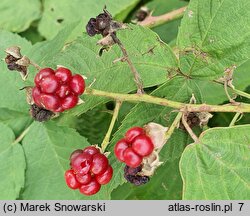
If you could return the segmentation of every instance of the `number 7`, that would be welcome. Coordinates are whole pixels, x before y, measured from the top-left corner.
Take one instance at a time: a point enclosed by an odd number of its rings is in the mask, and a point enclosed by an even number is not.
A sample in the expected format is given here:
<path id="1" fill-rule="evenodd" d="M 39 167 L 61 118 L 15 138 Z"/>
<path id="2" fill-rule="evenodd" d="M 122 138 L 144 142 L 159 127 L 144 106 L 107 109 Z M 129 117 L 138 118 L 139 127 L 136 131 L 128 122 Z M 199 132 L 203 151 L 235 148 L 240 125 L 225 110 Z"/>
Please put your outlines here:
<path id="1" fill-rule="evenodd" d="M 239 211 L 241 211 L 242 207 L 243 207 L 244 203 L 237 203 L 241 206 L 240 207 Z"/>

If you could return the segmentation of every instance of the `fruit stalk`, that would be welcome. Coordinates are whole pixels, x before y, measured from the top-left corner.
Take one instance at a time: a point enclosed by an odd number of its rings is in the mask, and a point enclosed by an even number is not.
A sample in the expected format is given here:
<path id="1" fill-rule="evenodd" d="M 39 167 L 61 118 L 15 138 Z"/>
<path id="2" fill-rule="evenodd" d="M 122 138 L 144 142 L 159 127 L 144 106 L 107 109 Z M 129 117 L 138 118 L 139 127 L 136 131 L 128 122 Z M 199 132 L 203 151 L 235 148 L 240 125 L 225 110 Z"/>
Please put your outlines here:
<path id="1" fill-rule="evenodd" d="M 119 113 L 120 107 L 121 109 L 122 102 L 118 100 L 116 102 L 115 108 L 113 112 L 113 114 L 110 125 L 101 145 L 102 151 L 105 152 L 106 147 L 107 147 L 110 141 L 111 134 L 113 129 Z"/>
<path id="2" fill-rule="evenodd" d="M 239 121 L 242 115 L 242 113 L 236 113 L 233 118 L 231 122 L 230 123 L 229 127 L 230 127 L 234 126 L 237 121 Z"/>
<path id="3" fill-rule="evenodd" d="M 178 112 L 178 113 L 170 127 L 168 129 L 166 133 L 165 134 L 165 144 L 166 144 L 172 135 L 175 129 L 176 128 L 178 127 L 183 114 L 182 112 Z M 158 154 L 160 152 L 164 145 L 162 145 L 162 147 L 157 150 Z"/>

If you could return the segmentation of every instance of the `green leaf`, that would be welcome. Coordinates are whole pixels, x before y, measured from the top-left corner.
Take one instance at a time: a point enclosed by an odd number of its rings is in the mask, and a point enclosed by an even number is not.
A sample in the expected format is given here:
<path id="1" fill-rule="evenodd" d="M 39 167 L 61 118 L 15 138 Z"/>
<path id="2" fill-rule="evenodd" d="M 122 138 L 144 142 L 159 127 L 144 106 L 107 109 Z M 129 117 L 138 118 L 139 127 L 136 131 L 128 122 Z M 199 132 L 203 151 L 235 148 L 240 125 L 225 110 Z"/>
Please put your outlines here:
<path id="1" fill-rule="evenodd" d="M 180 168 L 184 183 L 183 192 L 183 199 L 209 199 L 218 200 L 227 199 L 231 200 L 235 199 L 240 200 L 249 199 L 250 193 L 250 181 L 249 177 L 250 157 L 249 159 L 250 151 L 249 147 L 250 133 L 249 135 L 250 125 L 246 125 L 244 126 L 238 126 L 230 128 L 216 128 L 205 131 L 200 137 L 200 142 L 189 145 L 184 151 L 180 163 Z"/>
<path id="2" fill-rule="evenodd" d="M 0 177 L 0 199 L 5 200 L 12 200 L 18 198 L 21 188 L 23 188 L 25 179 L 24 177 L 26 164 L 25 163 L 25 159 L 23 149 L 19 143 L 15 143 L 15 136 L 12 130 L 8 127 L 1 123 L 0 124 L 0 138 L 1 136 L 0 154 L 1 172 Z"/>
<path id="3" fill-rule="evenodd" d="M 27 113 L 29 109 L 29 107 L 26 101 L 26 94 L 24 90 L 20 91 L 19 89 L 23 88 L 25 85 L 22 81 L 21 77 L 19 73 L 15 71 L 10 71 L 8 70 L 5 62 L 4 61 L 0 61 L 0 93 L 1 91 L 0 98 L 0 108 L 7 108 L 15 111 Z M 0 30 L 0 49 L 2 52 L 0 53 L 0 57 L 1 59 L 5 58 L 5 54 L 3 51 L 7 48 L 14 45 L 22 47 L 21 51 L 24 56 L 31 48 L 31 44 L 26 40 L 15 34 L 2 30 Z"/>
<path id="4" fill-rule="evenodd" d="M 248 60 L 234 71 L 233 79 L 233 83 L 236 89 L 243 90 L 250 86 L 250 68 L 250 60 Z"/>
<path id="5" fill-rule="evenodd" d="M 202 79 L 214 79 L 222 76 L 225 69 L 233 65 L 238 66 L 243 63 L 249 58 L 250 42 L 250 1 L 246 0 L 230 1 L 232 0 L 209 0 L 205 1 L 201 0 L 191 0 L 183 18 L 178 36 L 178 40 L 177 44 L 180 49 L 180 67 L 182 72 L 190 76 Z"/>
<path id="6" fill-rule="evenodd" d="M 21 32 L 25 30 L 29 27 L 32 22 L 40 17 L 40 11 L 41 5 L 39 0 L 29 0 L 15 1 L 15 2 L 8 0 L 1 0 L 0 9 L 0 25 L 1 29 L 4 29 L 15 32 Z"/>
<path id="7" fill-rule="evenodd" d="M 126 198 L 131 199 L 181 199 L 182 184 L 178 163 L 183 150 L 187 144 L 191 142 L 188 138 L 187 134 L 180 130 L 176 130 L 166 146 L 161 150 L 160 158 L 165 164 L 156 171 L 156 175 L 152 177 L 151 181 L 144 186 L 138 188 L 133 186 L 124 186 L 126 188 L 132 188 L 127 197 L 121 193 L 119 196 L 119 192 L 124 190 L 123 186 L 116 191 L 114 191 L 114 199 L 122 199 Z M 170 126 L 176 114 L 175 113 L 171 113 L 172 109 L 167 107 L 150 104 L 140 103 L 135 106 L 123 121 L 121 126 L 114 136 L 108 149 L 112 151 L 116 142 L 123 137 L 126 131 L 133 126 L 142 126 L 150 122 L 154 122 L 159 123 L 165 126 Z M 153 96 L 164 97 L 173 100 L 188 103 L 193 93 L 199 92 L 198 90 L 192 82 L 181 77 L 175 77 L 164 84 L 152 93 Z M 111 191 L 121 184 L 125 182 L 123 175 L 123 171 L 124 165 L 118 161 L 113 154 L 110 159 L 113 166 L 115 175 L 108 189 Z M 197 97 L 197 101 L 199 101 L 199 94 L 195 94 Z"/>
<path id="8" fill-rule="evenodd" d="M 26 158 L 27 164 L 26 178 L 25 187 L 22 195 L 22 199 L 108 199 L 108 194 L 106 194 L 105 186 L 96 196 L 87 197 L 79 193 L 79 191 L 74 191 L 68 188 L 64 179 L 64 174 L 67 169 L 69 169 L 69 155 L 76 149 L 83 148 L 89 145 L 86 139 L 75 132 L 75 130 L 64 127 L 58 127 L 52 121 L 44 124 L 35 122 L 30 129 L 29 133 L 27 134 L 22 142 Z"/>
<path id="9" fill-rule="evenodd" d="M 96 45 L 97 37 L 92 38 L 86 35 L 82 38 L 79 38 L 68 46 L 59 54 L 52 59 L 48 65 L 53 65 L 55 68 L 55 64 L 63 65 L 71 69 L 73 73 L 79 73 L 84 75 L 88 78 L 86 81 L 88 86 L 95 78 L 96 80 L 93 85 L 93 88 L 99 89 L 107 91 L 128 93 L 136 89 L 136 86 L 133 80 L 133 76 L 126 62 L 119 62 L 113 63 L 113 61 L 123 56 L 122 55 L 120 49 L 115 44 L 108 52 L 104 52 L 102 56 L 98 56 L 98 53 L 101 47 Z M 157 35 L 150 30 L 139 26 L 130 25 L 131 29 L 118 32 L 118 36 L 126 48 L 135 66 L 142 78 L 144 83 L 144 87 L 154 86 L 162 83 L 167 80 L 168 73 L 174 73 L 177 66 L 176 58 L 171 50 L 167 45 L 160 41 Z M 75 108 L 71 112 L 78 115 L 99 104 L 107 101 L 107 99 L 90 97 L 84 95 L 84 99 L 85 103 Z"/>
<path id="10" fill-rule="evenodd" d="M 68 25 L 57 34 L 56 37 L 49 41 L 45 41 L 35 44 L 32 48 L 28 53 L 27 56 L 28 56 L 32 59 L 31 60 L 42 66 L 46 67 L 47 61 L 51 60 L 56 55 L 67 46 L 69 45 L 69 44 L 72 40 L 72 34 L 76 29 L 79 23 L 75 22 L 70 25 Z M 29 77 L 29 80 L 33 79 L 35 74 L 31 74 L 34 76 Z"/>
<path id="11" fill-rule="evenodd" d="M 74 0 L 69 4 L 68 0 L 63 0 L 59 1 L 55 0 L 44 0 L 44 11 L 39 26 L 39 31 L 45 38 L 50 39 L 54 37 L 58 32 L 62 28 L 71 23 L 77 21 L 81 23 L 78 28 L 79 28 L 79 32 L 85 31 L 85 27 L 88 21 L 91 17 L 95 17 L 102 12 L 105 5 L 106 5 L 109 12 L 114 16 L 118 15 L 123 12 L 123 18 L 129 11 L 124 14 L 124 10 L 125 10 L 136 4 L 140 0 L 124 0 L 117 3 L 111 0 L 87 0 L 83 1 L 79 0 Z"/>
<path id="12" fill-rule="evenodd" d="M 223 84 L 216 83 L 212 81 L 206 80 L 204 80 L 192 79 L 192 82 L 195 83 L 200 92 L 202 100 L 203 103 L 212 104 L 222 104 L 223 102 L 228 101 L 228 97 L 226 95 Z M 228 87 L 228 91 L 232 96 L 232 91 Z"/>
<path id="13" fill-rule="evenodd" d="M 0 122 L 6 125 L 12 129 L 16 136 L 20 135 L 22 131 L 26 128 L 31 124 L 32 120 L 27 111 L 27 114 L 20 112 L 11 110 L 4 108 L 0 108 Z"/>

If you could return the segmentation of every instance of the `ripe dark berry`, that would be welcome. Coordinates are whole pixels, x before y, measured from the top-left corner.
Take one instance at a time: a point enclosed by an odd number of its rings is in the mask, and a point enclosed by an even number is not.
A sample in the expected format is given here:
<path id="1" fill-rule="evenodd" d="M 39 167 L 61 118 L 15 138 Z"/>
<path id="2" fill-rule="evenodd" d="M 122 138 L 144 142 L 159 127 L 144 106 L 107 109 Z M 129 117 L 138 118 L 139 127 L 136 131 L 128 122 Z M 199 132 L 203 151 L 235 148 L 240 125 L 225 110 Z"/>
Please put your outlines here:
<path id="1" fill-rule="evenodd" d="M 76 174 L 76 178 L 79 183 L 82 184 L 86 184 L 90 183 L 90 182 L 92 178 L 90 173 L 88 173 L 84 175 L 78 174 Z"/>
<path id="2" fill-rule="evenodd" d="M 132 127 L 134 128 L 130 128 L 127 132 L 126 131 L 125 138 L 129 144 L 130 143 L 133 142 L 133 141 L 136 137 L 140 135 L 145 134 L 144 129 L 140 127 Z"/>
<path id="3" fill-rule="evenodd" d="M 110 14 L 104 13 L 99 14 L 96 18 L 96 26 L 98 30 L 102 31 L 106 28 L 109 27 L 111 19 L 112 18 L 108 15 Z"/>
<path id="4" fill-rule="evenodd" d="M 62 67 L 60 67 L 55 71 L 55 75 L 60 81 L 60 82 L 64 84 L 69 82 L 71 80 L 72 76 L 72 74 L 70 70 L 66 68 Z"/>
<path id="5" fill-rule="evenodd" d="M 127 175 L 129 176 L 124 176 L 127 181 L 137 186 L 139 186 L 147 183 L 148 181 L 149 183 L 150 178 L 147 176 L 141 176 L 137 175 L 133 176 L 131 175 Z"/>
<path id="6" fill-rule="evenodd" d="M 69 188 L 74 189 L 76 189 L 80 187 L 81 185 L 76 179 L 76 177 L 73 171 L 74 170 L 67 170 L 65 173 L 65 178 L 66 184 L 67 184 Z"/>
<path id="7" fill-rule="evenodd" d="M 125 139 L 122 139 L 118 141 L 115 146 L 114 152 L 116 156 L 118 159 L 119 160 L 123 162 L 124 162 L 124 152 L 129 146 L 129 145 Z"/>
<path id="8" fill-rule="evenodd" d="M 60 104 L 60 99 L 56 96 L 55 95 L 42 93 L 41 96 L 41 103 L 45 109 L 53 111 L 59 108 Z"/>
<path id="9" fill-rule="evenodd" d="M 72 78 L 70 82 L 70 87 L 72 91 L 73 92 L 77 95 L 81 95 L 84 92 L 85 88 L 85 82 L 82 76 L 78 74 L 77 74 L 73 76 L 72 77 Z"/>
<path id="10" fill-rule="evenodd" d="M 137 173 L 141 172 L 142 168 L 142 165 L 139 166 L 134 168 L 130 167 L 126 165 L 124 168 L 124 174 L 129 175 L 137 175 Z"/>
<path id="11" fill-rule="evenodd" d="M 103 173 L 107 168 L 109 163 L 107 157 L 104 155 L 100 153 L 98 153 L 93 155 L 93 159 L 91 168 L 91 172 L 96 175 Z"/>
<path id="12" fill-rule="evenodd" d="M 111 166 L 108 166 L 108 167 L 104 173 L 97 175 L 95 176 L 97 177 L 95 177 L 98 183 L 102 185 L 104 185 L 110 182 L 111 179 L 113 174 L 113 170 Z"/>
<path id="13" fill-rule="evenodd" d="M 151 154 L 154 148 L 154 146 L 151 140 L 148 136 L 144 135 L 141 135 L 137 136 L 134 140 L 132 144 L 132 148 L 134 152 L 141 156 L 147 156 Z"/>
<path id="14" fill-rule="evenodd" d="M 34 101 L 34 102 L 36 105 L 41 107 L 42 106 L 41 101 L 41 92 L 39 88 L 38 87 L 34 87 L 32 90 L 32 97 Z"/>
<path id="15" fill-rule="evenodd" d="M 138 186 L 142 185 L 146 183 L 151 179 L 147 176 L 141 176 L 139 172 L 142 170 L 142 166 L 137 167 L 133 168 L 129 167 L 130 166 L 125 166 L 124 171 L 124 176 L 127 181 L 137 186 Z"/>
<path id="16" fill-rule="evenodd" d="M 97 153 L 100 153 L 100 150 L 97 148 L 93 146 L 89 146 L 87 147 L 82 151 L 87 153 L 89 153 L 87 154 L 93 155 Z"/>
<path id="17" fill-rule="evenodd" d="M 40 80 L 40 87 L 42 92 L 45 93 L 55 93 L 56 91 L 59 87 L 59 82 L 55 75 L 49 75 Z"/>
<path id="18" fill-rule="evenodd" d="M 71 164 L 72 168 L 76 173 L 76 174 L 80 173 L 78 174 L 84 175 L 88 173 L 92 164 L 92 156 L 86 153 L 81 153 L 83 154 L 80 154 L 73 159 L 72 158 Z"/>
<path id="19" fill-rule="evenodd" d="M 142 157 L 135 153 L 131 147 L 130 147 L 125 150 L 123 156 L 124 154 L 124 161 L 128 166 L 133 168 L 137 167 L 141 164 L 142 160 Z"/>
<path id="20" fill-rule="evenodd" d="M 89 36 L 94 36 L 95 34 L 99 34 L 99 30 L 98 32 L 96 25 L 96 20 L 95 18 L 91 18 L 88 22 L 88 24 L 86 26 L 86 32 L 87 32 Z"/>
<path id="21" fill-rule="evenodd" d="M 96 194 L 100 189 L 101 187 L 101 185 L 93 178 L 90 183 L 86 184 L 87 185 L 82 185 L 79 189 L 79 190 L 82 194 L 87 195 L 87 196 Z"/>
<path id="22" fill-rule="evenodd" d="M 70 94 L 70 89 L 68 85 L 61 85 L 56 92 L 56 95 L 60 97 L 60 98 L 64 98 Z"/>
<path id="23" fill-rule="evenodd" d="M 42 122 L 49 120 L 54 114 L 54 113 L 48 110 L 44 109 L 40 107 L 35 104 L 32 104 L 30 108 L 30 113 L 33 118 L 37 121 Z"/>
<path id="24" fill-rule="evenodd" d="M 64 110 L 66 110 L 70 109 L 76 106 L 78 102 L 78 97 L 74 95 L 70 95 L 68 96 L 63 99 L 62 98 L 61 105 Z"/>
<path id="25" fill-rule="evenodd" d="M 50 68 L 44 68 L 40 70 L 36 75 L 34 81 L 37 86 L 38 86 L 40 85 L 40 81 L 45 77 L 50 76 L 48 75 L 52 75 L 54 74 L 54 70 Z"/>

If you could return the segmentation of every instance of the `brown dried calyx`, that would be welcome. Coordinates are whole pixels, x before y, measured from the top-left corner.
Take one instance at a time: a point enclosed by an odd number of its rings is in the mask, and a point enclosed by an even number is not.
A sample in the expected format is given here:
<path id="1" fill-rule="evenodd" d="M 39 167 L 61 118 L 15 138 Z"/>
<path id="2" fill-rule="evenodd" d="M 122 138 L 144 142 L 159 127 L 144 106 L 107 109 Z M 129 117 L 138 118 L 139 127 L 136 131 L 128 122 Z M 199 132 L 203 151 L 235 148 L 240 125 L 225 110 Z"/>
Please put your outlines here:
<path id="1" fill-rule="evenodd" d="M 34 120 L 41 122 L 47 121 L 51 119 L 51 118 L 55 116 L 55 112 L 54 114 L 53 112 L 37 106 L 36 104 L 32 104 L 30 108 L 30 113 Z"/>
<path id="2" fill-rule="evenodd" d="M 97 34 L 101 34 L 103 37 L 104 38 L 99 41 L 98 40 L 98 44 L 104 46 L 110 46 L 114 44 L 115 43 L 112 38 L 111 35 L 111 34 L 115 34 L 117 30 L 126 28 L 126 25 L 117 21 L 113 20 L 112 16 L 104 7 L 103 11 L 104 12 L 100 14 L 95 18 L 91 18 L 88 22 L 86 26 L 86 31 L 89 36 L 94 36 Z"/>
<path id="3" fill-rule="evenodd" d="M 202 127 L 207 125 L 208 122 L 211 117 L 212 119 L 213 115 L 211 113 L 207 112 L 201 112 L 197 113 L 193 112 L 188 112 L 184 114 L 185 116 L 186 121 L 190 128 L 192 128 L 198 126 Z M 192 96 L 190 100 L 190 104 L 196 104 L 196 99 L 194 95 L 192 93 Z M 180 122 L 179 128 L 183 130 L 186 130 L 183 124 L 181 123 Z"/>
<path id="4" fill-rule="evenodd" d="M 199 126 L 201 122 L 197 114 L 199 113 L 189 112 L 191 113 L 187 113 L 186 115 L 186 119 L 187 123 L 191 129 L 192 128 L 198 126 Z M 183 130 L 185 130 L 185 128 L 183 124 L 181 123 L 180 122 L 179 128 Z"/>
<path id="5" fill-rule="evenodd" d="M 14 46 L 7 48 L 5 51 L 7 55 L 5 58 L 5 61 L 7 65 L 7 68 L 12 71 L 16 71 L 20 72 L 22 79 L 24 80 L 26 79 L 28 74 L 27 69 L 30 63 L 30 61 L 26 56 L 22 56 L 20 52 L 20 47 Z"/>
<path id="6" fill-rule="evenodd" d="M 139 22 L 140 22 L 146 19 L 146 16 L 147 18 L 150 14 L 150 10 L 146 7 L 144 6 L 140 8 L 136 13 L 135 17 L 136 19 L 132 21 L 136 23 Z"/>

